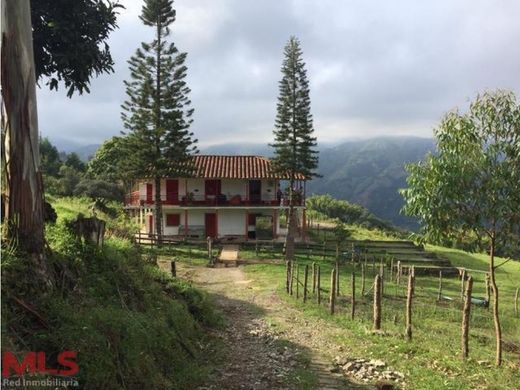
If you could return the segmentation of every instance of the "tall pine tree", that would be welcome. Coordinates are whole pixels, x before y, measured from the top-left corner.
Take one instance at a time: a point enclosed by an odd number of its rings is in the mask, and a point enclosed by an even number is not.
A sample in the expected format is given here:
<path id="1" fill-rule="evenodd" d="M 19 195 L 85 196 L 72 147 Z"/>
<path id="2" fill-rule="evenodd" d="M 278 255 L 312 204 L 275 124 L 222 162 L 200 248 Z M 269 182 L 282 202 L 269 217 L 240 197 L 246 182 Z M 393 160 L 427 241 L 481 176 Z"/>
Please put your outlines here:
<path id="1" fill-rule="evenodd" d="M 281 174 L 289 175 L 289 202 L 288 233 L 286 239 L 286 260 L 292 260 L 294 256 L 294 239 L 297 221 L 294 206 L 294 188 L 297 175 L 302 174 L 308 179 L 317 176 L 316 171 L 318 164 L 318 155 L 316 139 L 313 135 L 313 120 L 310 111 L 309 83 L 307 79 L 305 64 L 302 59 L 302 52 L 299 41 L 296 37 L 291 36 L 283 52 L 285 57 L 281 68 L 282 78 L 279 84 L 279 93 L 273 143 L 274 153 L 273 162 L 276 170 Z"/>
<path id="2" fill-rule="evenodd" d="M 159 245 L 162 240 L 162 231 L 161 178 L 183 176 L 189 167 L 190 155 L 196 152 L 194 136 L 189 130 L 192 120 L 193 110 L 188 96 L 190 90 L 185 81 L 187 69 L 185 63 L 187 53 L 179 53 L 173 42 L 168 42 L 170 27 L 175 20 L 176 13 L 172 6 L 173 0 L 145 0 L 140 18 L 145 25 L 155 28 L 155 39 L 150 43 L 142 43 L 134 56 L 128 61 L 132 79 L 125 82 L 128 99 L 122 106 L 122 120 L 128 133 L 125 139 L 125 148 L 127 153 L 126 172 L 132 178 L 149 178 L 154 181 L 155 191 L 154 199 L 155 207 L 155 228 Z"/>

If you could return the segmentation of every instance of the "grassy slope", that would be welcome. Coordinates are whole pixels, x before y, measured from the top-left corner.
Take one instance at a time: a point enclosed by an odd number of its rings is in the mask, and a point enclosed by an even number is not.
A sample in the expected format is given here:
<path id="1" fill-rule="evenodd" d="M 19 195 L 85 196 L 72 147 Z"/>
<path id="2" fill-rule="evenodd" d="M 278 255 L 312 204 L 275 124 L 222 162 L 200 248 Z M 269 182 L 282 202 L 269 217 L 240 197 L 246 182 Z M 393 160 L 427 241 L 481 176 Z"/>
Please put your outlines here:
<path id="1" fill-rule="evenodd" d="M 122 214 L 112 219 L 100 212 L 99 217 L 108 220 L 107 229 L 108 238 L 102 250 L 78 243 L 66 227 L 67 221 L 73 219 L 80 212 L 88 216 L 88 201 L 77 199 L 58 199 L 53 202 L 59 215 L 57 225 L 47 227 L 47 239 L 53 251 L 51 260 L 58 272 L 56 289 L 46 297 L 31 291 L 29 286 L 23 284 L 22 273 L 27 275 L 23 259 L 4 253 L 2 268 L 2 315 L 2 350 L 15 350 L 21 352 L 25 350 L 44 351 L 51 355 L 62 350 L 78 351 L 79 379 L 84 388 L 124 388 L 189 389 L 206 378 L 210 367 L 207 363 L 208 350 L 200 348 L 204 344 L 204 327 L 219 322 L 204 294 L 182 282 L 171 278 L 151 263 L 143 261 L 137 249 L 126 239 L 109 235 L 127 227 Z M 32 314 L 13 302 L 14 295 L 30 304 L 44 321 L 44 325 Z"/>
<path id="2" fill-rule="evenodd" d="M 246 271 L 259 285 L 259 289 L 268 289 L 276 286 L 278 294 L 290 304 L 299 308 L 304 316 L 323 318 L 343 328 L 344 332 L 336 342 L 346 347 L 352 356 L 381 358 L 407 375 L 409 387 L 421 389 L 463 389 L 476 388 L 515 389 L 520 381 L 520 319 L 514 317 L 513 298 L 515 289 L 520 286 L 520 262 L 510 262 L 499 269 L 497 276 L 500 292 L 500 308 L 504 337 L 507 342 L 504 367 L 495 368 L 486 364 L 494 361 L 493 325 L 490 310 L 473 306 L 470 335 L 470 360 L 464 364 L 460 358 L 460 333 L 461 323 L 460 282 L 456 279 L 444 279 L 444 294 L 454 298 L 453 302 L 436 303 L 438 278 L 422 276 L 417 278 L 413 312 L 414 338 L 412 342 L 406 342 L 402 336 L 404 329 L 405 301 L 404 282 L 399 288 L 387 279 L 385 284 L 386 292 L 383 307 L 383 329 L 389 332 L 388 336 L 378 336 L 367 333 L 371 326 L 372 307 L 371 293 L 364 298 L 359 297 L 361 283 L 360 270 L 355 269 L 358 300 L 356 320 L 352 321 L 347 317 L 350 310 L 350 275 L 354 269 L 346 264 L 341 267 L 341 292 L 338 315 L 330 317 L 325 303 L 320 307 L 314 302 L 305 305 L 284 293 L 285 265 L 253 265 L 246 267 Z M 462 251 L 430 246 L 429 249 L 449 258 L 454 265 L 483 270 L 487 270 L 487 258 L 483 255 L 466 253 Z M 313 260 L 322 265 L 321 285 L 329 290 L 331 264 L 316 257 L 303 256 L 297 260 L 302 264 L 310 264 Z M 484 274 L 471 273 L 475 280 L 474 295 L 485 296 Z M 370 288 L 374 273 L 369 266 L 365 290 Z M 358 238 L 380 238 L 363 232 Z M 326 302 L 328 297 L 325 292 L 321 298 Z M 246 253 L 244 257 L 253 257 L 252 253 Z M 266 257 L 273 256 L 267 252 Z"/>

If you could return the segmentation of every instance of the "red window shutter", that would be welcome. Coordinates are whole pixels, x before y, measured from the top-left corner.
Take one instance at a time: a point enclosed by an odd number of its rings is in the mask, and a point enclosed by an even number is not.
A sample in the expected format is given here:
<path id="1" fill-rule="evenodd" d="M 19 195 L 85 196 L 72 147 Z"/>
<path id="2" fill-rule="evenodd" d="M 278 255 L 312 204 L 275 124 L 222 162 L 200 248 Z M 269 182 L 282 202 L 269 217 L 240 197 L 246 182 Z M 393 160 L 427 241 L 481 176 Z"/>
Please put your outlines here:
<path id="1" fill-rule="evenodd" d="M 180 224 L 180 214 L 167 214 L 166 217 L 166 225 L 169 226 L 179 226 Z"/>

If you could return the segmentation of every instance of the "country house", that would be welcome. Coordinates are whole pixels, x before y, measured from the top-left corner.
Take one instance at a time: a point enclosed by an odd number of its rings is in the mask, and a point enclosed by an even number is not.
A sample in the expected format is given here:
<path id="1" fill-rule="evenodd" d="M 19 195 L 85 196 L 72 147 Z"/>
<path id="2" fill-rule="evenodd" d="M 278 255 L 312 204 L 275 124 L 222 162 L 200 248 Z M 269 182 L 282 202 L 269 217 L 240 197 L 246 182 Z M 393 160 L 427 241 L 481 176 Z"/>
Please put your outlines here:
<path id="1" fill-rule="evenodd" d="M 289 203 L 287 193 L 280 184 L 289 177 L 275 173 L 269 159 L 258 156 L 236 156 L 198 155 L 193 157 L 194 174 L 189 177 L 165 178 L 161 180 L 161 198 L 163 209 L 163 236 L 196 239 L 200 239 L 208 237 L 251 240 L 260 239 L 276 239 L 286 234 L 286 229 L 281 229 L 280 218 L 288 209 Z M 153 180 L 142 180 L 137 182 L 133 192 L 125 197 L 125 208 L 138 222 L 145 234 L 153 234 L 155 229 L 153 212 L 155 190 Z M 296 207 L 298 218 L 298 233 L 304 237 L 305 215 L 305 177 L 297 175 L 293 203 Z"/>

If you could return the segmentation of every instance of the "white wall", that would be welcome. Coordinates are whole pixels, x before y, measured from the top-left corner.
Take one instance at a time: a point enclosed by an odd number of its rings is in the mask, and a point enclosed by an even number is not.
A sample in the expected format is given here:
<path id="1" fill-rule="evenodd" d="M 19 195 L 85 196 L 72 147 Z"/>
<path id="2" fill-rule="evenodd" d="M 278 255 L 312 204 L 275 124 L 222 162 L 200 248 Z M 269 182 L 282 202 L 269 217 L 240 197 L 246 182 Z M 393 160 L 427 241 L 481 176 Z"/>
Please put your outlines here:
<path id="1" fill-rule="evenodd" d="M 205 226 L 205 214 L 204 210 L 188 210 L 188 225 L 191 226 L 197 225 L 200 226 Z M 180 224 L 184 225 L 184 219 L 182 219 Z"/>
<path id="2" fill-rule="evenodd" d="M 187 181 L 188 189 L 187 187 L 188 192 L 193 192 L 196 200 L 198 199 L 202 199 L 205 195 L 205 180 L 203 179 L 188 179 L 188 183 Z"/>
<path id="3" fill-rule="evenodd" d="M 237 210 L 219 209 L 218 212 L 218 236 L 221 237 L 227 235 L 245 235 L 245 222 L 246 224 L 245 215 L 245 210 Z"/>
<path id="4" fill-rule="evenodd" d="M 261 183 L 262 188 L 261 186 L 262 199 L 265 200 L 272 200 L 276 199 L 276 181 L 274 180 L 262 180 Z"/>
<path id="5" fill-rule="evenodd" d="M 240 195 L 243 199 L 246 194 L 247 184 L 247 180 L 242 180 L 222 179 L 221 182 L 221 193 L 227 196 L 228 201 L 233 195 Z"/>

